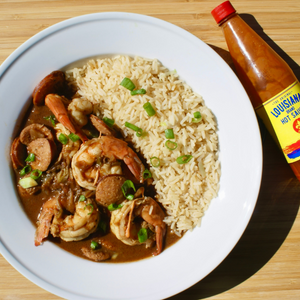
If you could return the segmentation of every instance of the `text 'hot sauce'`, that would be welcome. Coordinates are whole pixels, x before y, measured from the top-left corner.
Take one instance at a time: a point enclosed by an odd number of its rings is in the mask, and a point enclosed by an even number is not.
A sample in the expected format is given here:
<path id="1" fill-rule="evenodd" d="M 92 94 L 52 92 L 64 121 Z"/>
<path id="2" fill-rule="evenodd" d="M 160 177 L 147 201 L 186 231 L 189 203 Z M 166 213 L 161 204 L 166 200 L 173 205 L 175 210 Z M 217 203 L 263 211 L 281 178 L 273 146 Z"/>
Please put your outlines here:
<path id="1" fill-rule="evenodd" d="M 263 121 L 268 130 L 279 144 L 287 161 L 290 165 L 296 176 L 300 181 L 300 85 L 295 75 L 286 62 L 239 16 L 229 1 L 226 1 L 218 6 L 211 12 L 217 23 L 222 29 L 233 61 L 240 80 L 248 94 L 251 101 L 258 115 Z"/>

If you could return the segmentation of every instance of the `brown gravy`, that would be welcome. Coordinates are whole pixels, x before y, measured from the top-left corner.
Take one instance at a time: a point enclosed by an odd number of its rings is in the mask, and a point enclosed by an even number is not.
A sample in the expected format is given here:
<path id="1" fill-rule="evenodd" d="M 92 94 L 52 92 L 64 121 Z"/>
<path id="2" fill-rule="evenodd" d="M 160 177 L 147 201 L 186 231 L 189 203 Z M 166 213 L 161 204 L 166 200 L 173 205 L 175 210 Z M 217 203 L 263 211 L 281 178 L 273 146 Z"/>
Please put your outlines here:
<path id="1" fill-rule="evenodd" d="M 81 248 L 84 247 L 90 248 L 91 241 L 101 242 L 102 245 L 107 245 L 110 250 L 117 254 L 115 258 L 105 261 L 112 263 L 136 261 L 142 259 L 152 256 L 156 246 L 146 249 L 145 245 L 129 246 L 118 240 L 115 236 L 109 229 L 109 214 L 106 210 L 107 220 L 106 219 L 107 229 L 105 233 L 99 229 L 87 238 L 81 241 L 71 242 L 66 242 L 58 238 L 54 238 L 50 233 L 45 243 L 50 241 L 61 248 L 75 255 L 86 258 L 81 252 Z M 49 199 L 49 195 L 41 191 L 40 193 L 33 195 L 24 195 L 19 192 L 20 199 L 27 215 L 33 224 L 36 224 L 42 205 Z M 30 108 L 26 117 L 25 118 L 22 128 L 34 123 L 45 124 L 51 131 L 53 128 L 50 121 L 44 119 L 53 113 L 45 106 L 35 106 Z M 167 231 L 164 243 L 164 249 L 176 243 L 180 238 L 176 235 L 168 228 Z M 20 180 L 19 170 L 15 170 L 16 183 Z M 34 231 L 32 234 L 32 244 L 34 239 Z M 56 146 L 60 147 L 59 142 Z"/>

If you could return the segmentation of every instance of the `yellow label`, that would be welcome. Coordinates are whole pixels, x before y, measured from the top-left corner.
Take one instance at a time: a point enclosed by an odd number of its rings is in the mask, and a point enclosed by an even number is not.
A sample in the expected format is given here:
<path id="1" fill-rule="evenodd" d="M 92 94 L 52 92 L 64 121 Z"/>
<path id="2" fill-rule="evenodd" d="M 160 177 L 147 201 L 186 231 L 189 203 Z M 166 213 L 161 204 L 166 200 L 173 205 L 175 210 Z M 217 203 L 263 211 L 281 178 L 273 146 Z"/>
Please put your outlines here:
<path id="1" fill-rule="evenodd" d="M 297 81 L 284 90 L 255 109 L 257 113 L 263 120 L 266 113 L 273 127 L 283 152 L 289 164 L 300 159 L 300 83 Z"/>

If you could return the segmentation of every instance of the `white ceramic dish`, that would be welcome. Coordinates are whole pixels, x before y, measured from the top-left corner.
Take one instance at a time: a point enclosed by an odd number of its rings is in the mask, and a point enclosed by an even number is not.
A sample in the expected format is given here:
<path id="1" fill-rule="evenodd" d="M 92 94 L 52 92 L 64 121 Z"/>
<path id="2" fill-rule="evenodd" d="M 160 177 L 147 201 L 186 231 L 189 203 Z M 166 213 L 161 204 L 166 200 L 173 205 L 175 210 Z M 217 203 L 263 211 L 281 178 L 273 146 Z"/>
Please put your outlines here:
<path id="1" fill-rule="evenodd" d="M 262 166 L 262 155 L 259 129 L 249 99 L 237 78 L 227 65 L 211 48 L 194 36 L 180 28 L 160 20 L 146 16 L 126 13 L 100 13 L 75 18 L 57 24 L 39 33 L 20 46 L 0 67 L 0 134 L 1 138 L 0 157 L 5 157 L 0 170 L 0 189 L 2 193 L 0 200 L 0 250 L 4 257 L 21 273 L 36 284 L 52 293 L 68 299 L 162 299 L 183 291 L 209 274 L 229 253 L 238 241 L 247 225 L 254 209 L 260 186 Z M 9 155 L 10 145 L 16 131 L 15 126 L 31 101 L 30 97 L 34 87 L 42 78 L 51 72 L 84 58 L 112 54 L 137 55 L 150 58 L 158 58 L 168 69 L 176 69 L 180 75 L 193 89 L 204 97 L 206 104 L 216 116 L 219 128 L 220 156 L 222 171 L 219 196 L 213 200 L 199 228 L 187 233 L 177 244 L 164 251 L 156 257 L 132 263 L 116 264 L 98 264 L 73 256 L 47 241 L 41 248 L 33 245 L 34 227 L 27 218 L 20 204 L 14 187 Z"/>

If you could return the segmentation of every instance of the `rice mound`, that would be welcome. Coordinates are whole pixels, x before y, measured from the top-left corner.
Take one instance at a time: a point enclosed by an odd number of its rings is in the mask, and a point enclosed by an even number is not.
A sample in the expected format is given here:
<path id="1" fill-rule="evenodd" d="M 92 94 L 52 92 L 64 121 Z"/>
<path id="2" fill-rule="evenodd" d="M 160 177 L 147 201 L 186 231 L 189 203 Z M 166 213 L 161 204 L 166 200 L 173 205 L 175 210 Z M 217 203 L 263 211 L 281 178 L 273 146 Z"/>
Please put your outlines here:
<path id="1" fill-rule="evenodd" d="M 78 88 L 78 94 L 95 104 L 99 104 L 103 116 L 113 119 L 118 127 L 122 129 L 124 135 L 132 140 L 136 151 L 141 152 L 149 165 L 153 177 L 156 190 L 158 194 L 157 199 L 165 208 L 168 215 L 164 220 L 179 237 L 184 232 L 200 225 L 201 219 L 211 200 L 216 197 L 219 189 L 220 167 L 218 145 L 217 125 L 214 117 L 210 110 L 206 107 L 201 96 L 193 92 L 191 88 L 180 79 L 176 71 L 171 71 L 166 68 L 156 59 L 147 59 L 139 57 L 132 58 L 128 56 L 114 56 L 116 57 L 91 60 L 81 68 L 75 68 L 67 71 L 67 80 Z M 125 76 L 130 78 L 138 89 L 144 88 L 147 94 L 131 96 L 130 91 L 119 85 Z M 177 149 L 171 151 L 166 148 L 165 144 L 166 140 L 164 131 L 168 128 L 173 128 L 175 139 L 173 139 L 178 145 Z M 140 127 L 148 134 L 144 137 L 136 137 L 135 132 L 124 126 L 126 121 Z M 142 106 L 149 101 L 157 112 L 154 116 L 149 117 Z M 185 164 L 178 164 L 175 159 L 186 154 L 193 156 L 192 160 Z M 203 119 L 198 123 L 191 122 L 195 111 L 200 111 Z M 159 157 L 161 166 L 155 168 L 151 166 L 150 161 L 151 157 Z"/>

